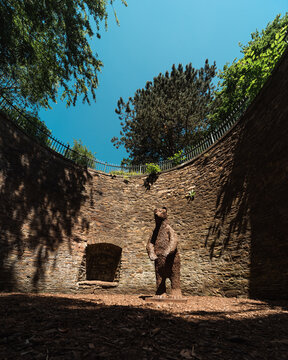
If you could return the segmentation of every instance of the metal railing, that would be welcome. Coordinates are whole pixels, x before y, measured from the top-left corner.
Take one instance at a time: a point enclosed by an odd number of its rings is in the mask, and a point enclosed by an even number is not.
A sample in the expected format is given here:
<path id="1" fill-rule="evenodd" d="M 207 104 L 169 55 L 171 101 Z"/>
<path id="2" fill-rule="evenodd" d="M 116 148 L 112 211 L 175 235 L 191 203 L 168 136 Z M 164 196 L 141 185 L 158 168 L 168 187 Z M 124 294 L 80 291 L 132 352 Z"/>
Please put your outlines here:
<path id="1" fill-rule="evenodd" d="M 66 158 L 80 165 L 89 167 L 105 173 L 126 174 L 136 175 L 145 174 L 147 169 L 147 164 L 134 165 L 130 166 L 121 166 L 98 160 L 94 157 L 87 157 L 70 148 L 70 145 L 62 142 L 55 138 L 47 129 L 39 120 L 37 124 L 29 118 L 23 110 L 13 104 L 3 95 L 1 95 L 0 104 L 0 110 L 1 110 L 28 135 L 32 136 L 37 142 L 51 149 Z M 169 170 L 182 163 L 192 160 L 205 151 L 230 130 L 231 128 L 238 120 L 249 105 L 248 99 L 244 99 L 234 110 L 227 119 L 206 135 L 202 141 L 188 151 L 184 152 L 180 157 L 181 161 L 177 163 L 173 160 L 167 160 L 161 161 L 157 164 L 162 171 Z"/>
<path id="2" fill-rule="evenodd" d="M 18 125 L 23 131 L 23 132 L 32 137 L 40 144 L 47 147 L 61 155 L 66 158 L 75 162 L 89 167 L 93 167 L 95 159 L 86 157 L 70 148 L 70 145 L 62 142 L 55 138 L 42 122 L 37 118 L 39 120 L 37 122 L 32 120 L 31 117 L 36 117 L 25 112 L 20 108 L 12 104 L 11 101 L 2 94 L 0 101 L 0 110 L 5 113 L 8 118 Z"/>

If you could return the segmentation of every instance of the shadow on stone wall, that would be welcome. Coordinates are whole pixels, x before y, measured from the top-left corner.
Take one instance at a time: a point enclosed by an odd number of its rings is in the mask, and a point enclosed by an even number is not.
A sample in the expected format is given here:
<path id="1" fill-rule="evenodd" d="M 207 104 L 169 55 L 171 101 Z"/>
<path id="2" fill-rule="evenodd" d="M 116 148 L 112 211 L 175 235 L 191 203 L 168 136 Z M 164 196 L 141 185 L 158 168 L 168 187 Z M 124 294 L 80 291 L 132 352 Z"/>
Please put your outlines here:
<path id="1" fill-rule="evenodd" d="M 17 289 L 17 283 L 14 274 L 14 268 L 25 252 L 25 260 L 33 261 L 35 270 L 32 279 L 27 279 L 27 283 L 32 283 L 36 292 L 39 281 L 45 277 L 45 264 L 50 254 L 56 255 L 60 244 L 66 239 L 71 251 L 71 231 L 74 224 L 78 222 L 78 216 L 81 205 L 85 200 L 84 187 L 89 178 L 89 173 L 80 168 L 74 167 L 52 153 L 43 149 L 14 129 L 14 125 L 0 116 L 0 130 L 2 135 L 0 139 L 0 241 L 1 248 L 0 257 L 0 290 L 12 290 Z M 90 224 L 83 218 L 80 226 L 88 228 Z"/>
<path id="2" fill-rule="evenodd" d="M 152 173 L 148 175 L 145 179 L 143 185 L 145 187 L 146 191 L 149 191 L 150 190 L 152 185 L 156 182 L 159 176 L 157 173 Z"/>
<path id="3" fill-rule="evenodd" d="M 273 298 L 288 298 L 288 164 L 288 102 L 288 85 L 287 76 L 283 77 L 283 70 L 287 75 L 288 67 L 287 55 L 286 60 L 271 80 L 269 84 L 251 107 L 243 120 L 232 158 L 231 167 L 224 169 L 220 180 L 221 184 L 217 199 L 217 209 L 215 214 L 214 223 L 210 226 L 205 245 L 209 247 L 211 259 L 216 253 L 222 255 L 226 248 L 250 246 L 251 266 L 250 270 L 249 289 L 250 297 Z M 225 240 L 220 242 L 220 238 Z"/>

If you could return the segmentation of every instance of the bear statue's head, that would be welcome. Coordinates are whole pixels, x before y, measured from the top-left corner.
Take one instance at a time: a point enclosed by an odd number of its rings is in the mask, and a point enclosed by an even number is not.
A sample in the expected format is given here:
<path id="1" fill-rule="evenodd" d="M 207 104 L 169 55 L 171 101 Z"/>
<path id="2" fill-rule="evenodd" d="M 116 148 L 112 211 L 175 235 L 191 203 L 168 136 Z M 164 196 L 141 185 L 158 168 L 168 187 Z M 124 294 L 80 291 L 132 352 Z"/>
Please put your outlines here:
<path id="1" fill-rule="evenodd" d="M 167 219 L 167 208 L 165 207 L 161 208 L 156 208 L 154 211 L 154 216 L 156 221 L 162 221 L 166 219 Z"/>

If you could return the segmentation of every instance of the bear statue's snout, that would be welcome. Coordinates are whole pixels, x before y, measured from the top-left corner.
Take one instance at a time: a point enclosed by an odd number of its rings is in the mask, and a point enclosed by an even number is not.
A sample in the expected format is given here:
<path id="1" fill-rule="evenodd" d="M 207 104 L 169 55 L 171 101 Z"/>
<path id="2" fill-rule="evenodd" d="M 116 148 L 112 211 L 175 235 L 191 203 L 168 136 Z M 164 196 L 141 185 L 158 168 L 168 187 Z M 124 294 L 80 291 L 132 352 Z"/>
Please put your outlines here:
<path id="1" fill-rule="evenodd" d="M 156 208 L 154 211 L 154 215 L 159 218 L 166 219 L 167 217 L 167 210 L 164 206 L 163 208 Z"/>

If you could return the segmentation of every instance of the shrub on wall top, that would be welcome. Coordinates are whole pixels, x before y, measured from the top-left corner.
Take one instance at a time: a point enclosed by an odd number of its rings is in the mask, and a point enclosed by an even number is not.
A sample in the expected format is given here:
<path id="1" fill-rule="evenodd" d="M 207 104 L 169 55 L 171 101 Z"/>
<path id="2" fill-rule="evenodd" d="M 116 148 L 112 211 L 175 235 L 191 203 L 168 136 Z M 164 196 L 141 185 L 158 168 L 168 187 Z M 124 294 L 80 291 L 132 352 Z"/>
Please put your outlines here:
<path id="1" fill-rule="evenodd" d="M 150 163 L 146 164 L 146 173 L 151 174 L 156 174 L 162 171 L 161 170 L 161 169 L 159 165 L 154 163 Z"/>

